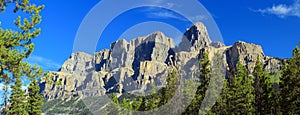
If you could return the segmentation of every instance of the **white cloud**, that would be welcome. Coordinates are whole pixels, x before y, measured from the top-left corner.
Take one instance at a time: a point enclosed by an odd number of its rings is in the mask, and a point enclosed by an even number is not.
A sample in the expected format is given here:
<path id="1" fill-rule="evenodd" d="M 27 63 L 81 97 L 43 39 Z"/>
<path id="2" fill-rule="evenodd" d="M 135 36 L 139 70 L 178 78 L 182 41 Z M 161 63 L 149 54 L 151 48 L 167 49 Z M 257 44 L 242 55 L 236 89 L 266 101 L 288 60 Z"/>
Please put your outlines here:
<path id="1" fill-rule="evenodd" d="M 195 16 L 189 17 L 190 20 L 196 22 L 202 21 L 206 19 L 207 18 L 203 15 L 199 15 Z"/>
<path id="2" fill-rule="evenodd" d="M 185 22 L 185 19 L 184 18 L 179 16 L 180 15 L 177 15 L 174 13 L 170 11 L 156 11 L 158 12 L 154 12 L 148 13 L 148 17 L 153 18 L 160 18 L 169 19 L 173 19 L 184 20 Z"/>
<path id="3" fill-rule="evenodd" d="M 206 17 L 202 15 L 199 15 L 187 17 L 186 18 L 182 17 L 181 16 L 174 13 L 170 11 L 160 11 L 156 12 L 152 12 L 148 13 L 148 17 L 150 18 L 154 18 L 167 19 L 175 19 L 183 21 L 190 21 L 188 20 L 195 22 L 197 22 L 202 21 L 206 19 Z"/>
<path id="4" fill-rule="evenodd" d="M 42 57 L 35 55 L 31 55 L 27 61 L 31 64 L 36 64 L 40 66 L 45 70 L 56 70 L 60 68 L 61 66 L 60 64 L 52 60 Z"/>
<path id="5" fill-rule="evenodd" d="M 175 4 L 171 2 L 168 0 L 150 0 L 150 3 L 154 4 L 158 6 L 162 6 L 166 8 L 170 8 L 174 7 Z"/>
<path id="6" fill-rule="evenodd" d="M 147 7 L 140 11 L 144 13 L 145 13 L 147 17 L 151 18 L 166 19 L 175 19 L 183 21 L 188 21 L 197 22 L 202 21 L 207 19 L 208 18 L 204 15 L 188 15 L 185 17 L 180 15 L 180 12 L 179 14 L 175 12 L 172 10 L 166 10 L 163 8 L 156 8 L 152 7 Z M 174 7 L 174 4 L 172 3 L 166 3 L 167 7 Z M 159 1 L 161 0 L 157 0 Z"/>
<path id="7" fill-rule="evenodd" d="M 292 5 L 288 5 L 284 4 L 274 5 L 271 7 L 263 9 L 254 10 L 255 12 L 259 12 L 263 14 L 270 14 L 275 15 L 281 18 L 287 17 L 290 16 L 295 16 L 300 18 L 300 0 L 296 0 Z"/>
<path id="8" fill-rule="evenodd" d="M 171 2 L 165 4 L 166 8 L 170 8 L 174 7 L 175 4 L 173 3 L 169 3 Z"/>
<path id="9" fill-rule="evenodd" d="M 152 0 L 150 1 L 157 4 L 160 4 L 164 1 L 162 0 Z"/>

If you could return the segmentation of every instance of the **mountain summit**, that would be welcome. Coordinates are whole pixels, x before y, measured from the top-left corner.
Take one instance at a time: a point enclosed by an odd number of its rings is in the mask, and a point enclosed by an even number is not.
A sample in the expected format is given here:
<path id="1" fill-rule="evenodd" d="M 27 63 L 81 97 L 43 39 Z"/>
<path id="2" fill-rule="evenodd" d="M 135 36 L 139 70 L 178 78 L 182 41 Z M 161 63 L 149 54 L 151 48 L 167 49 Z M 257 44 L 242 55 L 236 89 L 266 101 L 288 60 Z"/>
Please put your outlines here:
<path id="1" fill-rule="evenodd" d="M 187 51 L 194 50 L 192 51 L 200 50 L 202 48 L 209 46 L 212 42 L 210 38 L 206 28 L 203 23 L 199 22 L 197 22 L 184 33 L 181 43 L 179 45 L 178 50 L 181 51 Z"/>

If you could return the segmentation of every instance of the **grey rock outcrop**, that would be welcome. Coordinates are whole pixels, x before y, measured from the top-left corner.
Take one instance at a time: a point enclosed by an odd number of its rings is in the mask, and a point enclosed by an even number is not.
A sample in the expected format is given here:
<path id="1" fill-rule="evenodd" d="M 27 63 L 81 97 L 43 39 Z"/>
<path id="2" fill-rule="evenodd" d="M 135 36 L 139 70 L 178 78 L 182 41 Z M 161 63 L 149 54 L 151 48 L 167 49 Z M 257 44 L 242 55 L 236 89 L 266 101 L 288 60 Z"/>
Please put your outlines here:
<path id="1" fill-rule="evenodd" d="M 265 58 L 265 70 L 266 70 L 270 73 L 276 72 L 277 71 L 282 70 L 282 67 L 284 63 L 284 60 L 283 59 L 275 58 L 267 56 Z"/>
<path id="2" fill-rule="evenodd" d="M 212 41 L 211 40 L 209 36 L 206 28 L 203 23 L 199 22 L 196 23 L 184 33 L 181 43 L 179 45 L 177 50 L 180 51 L 199 51 L 201 49 L 210 45 Z"/>
<path id="3" fill-rule="evenodd" d="M 217 48 L 225 47 L 225 44 L 224 44 L 220 42 L 213 42 L 209 45 L 214 47 Z"/>
<path id="4" fill-rule="evenodd" d="M 250 73 L 253 72 L 255 65 L 256 62 L 259 57 L 259 59 L 262 62 L 264 62 L 264 58 L 265 56 L 261 46 L 253 44 L 246 43 L 241 41 L 237 42 L 231 47 L 226 51 L 227 59 L 227 64 L 228 62 L 229 66 L 233 66 L 236 67 L 238 60 L 240 60 L 243 65 L 244 63 L 247 67 Z"/>
<path id="5" fill-rule="evenodd" d="M 147 90 L 152 82 L 156 82 L 157 84 L 161 84 L 165 82 L 166 73 L 171 70 L 172 66 L 168 66 L 172 63 L 171 55 L 174 55 L 174 43 L 173 39 L 167 37 L 161 32 L 155 32 L 147 36 L 134 39 L 128 42 L 126 40 L 122 39 L 112 43 L 110 49 L 105 49 L 99 52 L 97 52 L 92 56 L 88 54 L 80 52 L 76 53 L 73 53 L 71 57 L 67 59 L 58 72 L 53 72 L 47 73 L 53 77 L 52 79 L 53 83 L 46 83 L 46 80 L 42 81 L 43 89 L 42 91 L 44 96 L 48 99 L 64 98 L 65 99 L 78 96 L 82 97 L 89 96 L 100 96 L 110 92 L 118 92 L 138 90 L 143 91 Z"/>
<path id="6" fill-rule="evenodd" d="M 224 77 L 231 67 L 235 68 L 239 59 L 246 66 L 251 74 L 254 70 L 255 64 L 258 59 L 265 63 L 265 69 L 271 72 L 273 72 L 282 68 L 283 61 L 281 59 L 265 56 L 261 46 L 240 41 L 235 43 L 233 46 L 226 46 L 220 42 L 212 42 L 209 37 L 208 33 L 205 26 L 200 22 L 195 24 L 184 33 L 181 43 L 175 48 L 173 39 L 167 37 L 161 32 L 155 32 L 149 35 L 143 37 L 139 37 L 130 41 L 122 39 L 116 41 L 111 44 L 110 49 L 105 49 L 95 53 L 93 56 L 82 52 L 74 53 L 72 55 L 62 66 L 58 72 L 49 72 L 48 74 L 52 76 L 50 80 L 45 78 L 40 84 L 42 87 L 42 93 L 46 99 L 55 99 L 59 98 L 68 99 L 74 97 L 101 96 L 113 92 L 123 93 L 124 92 L 144 92 L 150 89 L 152 83 L 158 85 L 162 85 L 166 84 L 166 80 L 167 74 L 176 69 L 183 78 L 195 78 L 199 72 L 199 60 L 206 51 L 213 65 L 214 56 L 220 53 L 220 59 L 216 60 L 221 62 L 223 66 L 220 67 L 224 69 Z"/>
<path id="7" fill-rule="evenodd" d="M 71 57 L 65 61 L 61 68 L 58 72 L 50 72 L 46 74 L 48 74 L 40 83 L 41 88 L 42 86 L 42 93 L 45 98 L 50 99 L 62 98 L 67 99 L 74 97 L 80 96 L 81 97 L 94 95 L 95 96 L 99 96 L 104 95 L 106 91 L 103 87 L 104 87 L 104 82 L 102 79 L 102 74 L 94 71 L 94 62 L 92 56 L 88 54 L 81 52 L 77 52 L 79 53 L 73 53 Z M 51 82 L 48 81 L 50 80 Z"/>

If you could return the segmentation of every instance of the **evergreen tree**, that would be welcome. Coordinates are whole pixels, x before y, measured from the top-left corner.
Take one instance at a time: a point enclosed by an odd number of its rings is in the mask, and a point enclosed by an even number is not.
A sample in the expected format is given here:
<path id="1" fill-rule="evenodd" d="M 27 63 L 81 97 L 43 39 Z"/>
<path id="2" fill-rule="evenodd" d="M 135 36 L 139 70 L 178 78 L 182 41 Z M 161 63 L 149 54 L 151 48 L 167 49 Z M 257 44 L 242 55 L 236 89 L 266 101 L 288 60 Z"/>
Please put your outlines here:
<path id="1" fill-rule="evenodd" d="M 214 114 L 214 113 L 218 115 L 222 115 L 223 114 L 227 115 L 229 110 L 228 107 L 228 97 L 229 97 L 228 93 L 229 89 L 228 88 L 228 84 L 229 84 L 227 79 L 224 79 L 222 92 L 221 93 L 219 98 L 218 99 L 218 100 L 215 105 L 212 109 L 211 111 L 213 111 L 210 113 Z"/>
<path id="2" fill-rule="evenodd" d="M 211 100 L 210 104 L 211 103 L 212 105 L 214 101 L 217 100 L 210 110 L 207 114 L 213 115 L 214 114 L 225 114 L 226 112 L 226 98 L 227 86 L 228 82 L 225 76 L 226 76 L 226 70 L 224 65 L 223 64 L 223 59 L 222 55 L 218 52 L 219 53 L 215 53 L 213 58 L 212 61 L 211 67 L 212 69 L 212 75 L 211 77 L 209 86 L 210 88 L 208 92 L 208 100 Z"/>
<path id="3" fill-rule="evenodd" d="M 237 65 L 237 72 L 235 75 L 233 79 L 233 83 L 229 85 L 228 104 L 229 108 L 228 113 L 231 114 L 254 114 L 255 110 L 254 105 L 255 98 L 253 93 L 254 89 L 253 84 L 253 80 L 252 76 L 249 76 L 248 71 L 245 65 L 242 65 L 240 61 L 239 61 Z"/>
<path id="4" fill-rule="evenodd" d="M 145 97 L 140 97 L 141 103 L 139 107 L 138 111 L 146 111 L 147 105 L 147 101 Z"/>
<path id="5" fill-rule="evenodd" d="M 7 74 L 0 74 L 3 75 L 4 85 L 3 89 L 2 89 L 4 93 L 3 94 L 3 99 L 4 103 L 3 107 L 4 107 L 2 111 L 2 113 L 5 113 L 3 114 L 7 113 L 8 109 L 7 105 L 8 103 L 8 97 L 7 97 L 9 92 L 8 91 L 9 87 L 10 79 Z"/>
<path id="6" fill-rule="evenodd" d="M 5 13 L 7 5 L 15 5 L 14 13 L 25 16 L 25 18 L 21 18 L 20 15 L 15 21 L 14 19 L 14 23 L 18 29 L 12 28 L 5 28 L 0 27 L 0 53 L 1 51 L 0 58 L 0 82 L 4 82 L 5 86 L 4 99 L 4 114 L 6 114 L 8 106 L 7 107 L 8 91 L 9 84 L 16 84 L 11 88 L 13 89 L 12 96 L 18 97 L 24 94 L 15 94 L 23 92 L 19 88 L 23 85 L 19 78 L 24 75 L 31 68 L 24 59 L 28 58 L 33 51 L 34 47 L 32 40 L 37 37 L 40 33 L 41 29 L 36 27 L 41 22 L 41 18 L 40 13 L 44 6 L 39 6 L 30 3 L 30 0 L 0 0 L 0 12 Z M 24 105 L 17 105 L 16 106 L 17 102 L 9 102 L 15 104 L 9 108 L 14 110 L 8 110 L 13 113 L 19 111 L 24 111 L 18 108 Z M 11 97 L 11 101 L 19 101 L 12 98 L 15 97 Z"/>
<path id="7" fill-rule="evenodd" d="M 172 73 L 169 73 L 167 77 L 167 83 L 166 87 L 162 88 L 159 95 L 158 94 L 159 101 L 156 103 L 158 103 L 157 107 L 163 106 L 164 105 L 168 103 L 172 98 L 175 94 L 176 88 L 177 90 L 177 85 L 179 81 L 179 75 L 178 77 L 177 72 L 176 70 L 172 70 Z M 167 108 L 165 109 L 170 109 L 171 108 Z M 169 110 L 165 110 L 167 111 Z"/>
<path id="8" fill-rule="evenodd" d="M 11 115 L 26 115 L 28 114 L 25 108 L 26 106 L 26 97 L 25 93 L 22 89 L 22 82 L 20 77 L 18 77 L 20 76 L 16 77 L 15 83 L 12 87 L 12 92 L 10 97 L 10 101 L 11 105 L 8 111 L 8 114 Z"/>
<path id="9" fill-rule="evenodd" d="M 137 111 L 139 110 L 137 109 L 139 109 L 142 102 L 142 98 L 139 98 L 137 101 L 137 98 L 134 98 L 132 102 L 132 110 Z"/>
<path id="10" fill-rule="evenodd" d="M 29 113 L 30 114 L 41 114 L 41 109 L 43 105 L 43 98 L 39 93 L 39 87 L 35 79 L 36 79 L 42 74 L 42 70 L 36 66 L 35 66 L 32 68 L 30 68 L 30 65 L 26 63 L 22 63 L 22 66 L 21 63 L 18 67 L 14 67 L 13 71 L 11 72 L 14 73 L 11 77 L 15 79 L 14 84 L 11 88 L 12 88 L 12 90 L 9 102 L 11 103 L 11 106 L 9 107 L 8 114 L 20 114 L 25 115 Z M 25 76 L 30 78 L 32 82 L 29 87 L 28 92 L 29 90 L 29 96 L 27 99 L 27 93 L 26 95 L 24 90 L 23 92 L 22 85 L 21 76 Z"/>
<path id="11" fill-rule="evenodd" d="M 43 105 L 43 96 L 40 94 L 39 93 L 40 89 L 38 83 L 37 84 L 36 80 L 31 80 L 31 82 L 28 88 L 29 95 L 27 105 L 27 107 L 29 115 L 40 115 L 42 113 L 41 109 Z"/>
<path id="12" fill-rule="evenodd" d="M 199 83 L 194 81 L 191 77 L 190 79 L 185 80 L 185 85 L 183 89 L 183 99 L 185 103 L 183 103 L 183 107 L 185 107 L 185 109 L 190 106 L 188 105 L 193 101 L 193 97 L 194 98 L 196 94 L 195 94 L 197 87 L 198 85 L 199 87 Z"/>
<path id="13" fill-rule="evenodd" d="M 176 86 L 178 83 L 178 78 L 177 73 L 174 69 L 172 72 L 173 73 L 169 73 L 167 79 L 167 86 L 161 89 L 159 93 L 156 91 L 156 87 L 154 83 L 154 81 L 152 81 L 151 90 L 151 95 L 145 96 L 141 96 L 133 98 L 132 101 L 128 100 L 126 100 L 126 96 L 122 98 L 120 97 L 122 101 L 119 104 L 118 97 L 114 94 L 111 95 L 112 101 L 113 102 L 107 105 L 105 110 L 107 114 L 133 114 L 133 111 L 146 111 L 150 114 L 154 114 L 156 112 L 157 108 L 167 103 L 173 96 L 175 94 Z M 137 99 L 138 97 L 138 101 Z"/>
<path id="14" fill-rule="evenodd" d="M 131 113 L 129 111 L 131 107 L 129 106 L 131 106 L 130 101 L 127 101 L 126 98 L 123 98 L 122 102 L 119 104 L 121 105 L 119 105 L 121 110 L 119 111 L 123 114 L 126 114 L 127 115 Z"/>
<path id="15" fill-rule="evenodd" d="M 273 85 L 272 96 L 270 97 L 271 99 L 270 98 L 271 104 L 271 114 L 278 115 L 280 115 L 281 114 L 280 109 L 280 93 L 279 86 L 281 75 L 282 73 L 279 71 L 275 71 L 277 72 L 270 73 L 272 74 L 271 78 L 273 78 Z"/>
<path id="16" fill-rule="evenodd" d="M 149 110 L 154 111 L 154 109 L 158 108 L 159 97 L 157 96 L 156 87 L 153 79 L 153 82 L 151 86 L 151 95 L 149 97 L 146 110 Z"/>
<path id="17" fill-rule="evenodd" d="M 273 84 L 271 80 L 270 75 L 264 70 L 263 65 L 258 56 L 256 64 L 253 74 L 255 78 L 254 88 L 255 87 L 254 91 L 255 95 L 255 104 L 256 114 L 271 114 L 272 101 L 275 101 L 270 99 L 272 99 L 274 95 L 273 90 Z"/>
<path id="18" fill-rule="evenodd" d="M 205 51 L 202 58 L 201 56 L 201 58 L 199 63 L 200 65 L 200 75 L 198 77 L 199 81 L 200 79 L 200 84 L 197 88 L 196 94 L 190 105 L 187 108 L 183 114 L 199 114 L 199 110 L 201 106 L 203 100 L 210 80 L 211 74 L 210 62 L 208 58 L 208 55 Z M 200 111 L 201 113 L 204 111 Z"/>
<path id="19" fill-rule="evenodd" d="M 107 115 L 119 115 L 120 114 L 119 111 L 120 110 L 119 107 L 119 103 L 118 96 L 115 94 L 111 94 L 110 96 L 111 100 L 105 108 L 105 111 Z"/>
<path id="20" fill-rule="evenodd" d="M 290 59 L 286 62 L 284 64 L 281 80 L 280 89 L 281 97 L 280 95 L 281 100 L 281 104 L 280 102 L 281 108 L 280 108 L 283 114 L 299 114 L 300 112 L 300 97 L 299 99 L 300 91 L 300 53 L 298 45 L 293 51 L 293 54 L 291 59 Z"/>

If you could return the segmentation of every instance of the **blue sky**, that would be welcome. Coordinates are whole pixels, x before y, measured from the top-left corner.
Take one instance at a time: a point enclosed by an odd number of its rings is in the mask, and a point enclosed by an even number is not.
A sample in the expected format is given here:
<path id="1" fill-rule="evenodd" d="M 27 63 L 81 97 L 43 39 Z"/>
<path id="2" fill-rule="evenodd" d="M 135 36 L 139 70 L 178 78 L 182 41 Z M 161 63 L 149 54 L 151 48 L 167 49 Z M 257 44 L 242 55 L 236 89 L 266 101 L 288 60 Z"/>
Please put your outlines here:
<path id="1" fill-rule="evenodd" d="M 240 40 L 261 45 L 266 55 L 284 58 L 290 57 L 292 49 L 297 45 L 300 39 L 300 1 L 296 0 L 233 0 L 229 1 L 211 0 L 199 0 L 200 3 L 209 11 L 219 28 L 222 34 L 224 43 L 227 45 L 231 45 Z M 42 31 L 41 35 L 35 40 L 35 50 L 29 60 L 32 63 L 38 63 L 46 70 L 56 71 L 70 55 L 73 51 L 73 44 L 78 29 L 86 14 L 100 1 L 96 0 L 75 0 L 71 2 L 68 0 L 32 0 L 32 2 L 45 5 L 45 8 L 42 12 L 43 20 L 41 25 Z M 163 27 L 162 31 L 168 36 L 177 38 L 187 27 L 191 26 L 191 23 L 184 20 L 180 16 L 165 9 L 155 8 L 155 13 L 151 12 L 142 12 L 146 9 L 136 9 L 126 12 L 115 19 L 112 22 L 105 30 L 99 40 L 96 49 L 98 51 L 103 48 L 108 48 L 110 43 L 111 42 L 117 40 L 120 36 L 129 38 L 134 36 L 138 37 L 150 32 L 151 30 L 155 30 L 158 28 L 147 28 L 147 31 L 137 32 L 135 36 L 133 32 L 139 29 L 133 27 L 128 30 L 132 25 L 146 21 L 153 21 L 158 25 L 154 27 Z M 1 26 L 2 28 L 11 27 L 13 23 L 11 21 L 16 15 L 9 13 L 0 14 Z M 199 20 L 206 18 L 196 15 L 189 18 Z M 163 0 L 151 0 L 160 4 Z M 103 17 L 98 17 L 97 20 L 100 24 Z M 171 25 L 174 27 L 170 29 L 163 30 Z M 157 22 L 163 22 L 171 24 L 167 25 Z M 145 27 L 148 23 L 144 23 L 141 27 Z M 109 10 L 105 11 L 100 11 L 109 14 Z M 129 33 L 123 35 L 121 34 L 126 31 Z M 172 8 L 172 4 L 165 4 L 168 5 Z M 179 30 L 173 32 L 170 30 L 175 30 Z M 116 6 L 108 6 L 112 8 Z M 192 8 L 190 12 L 194 12 Z M 88 41 L 88 35 L 86 35 Z"/>

